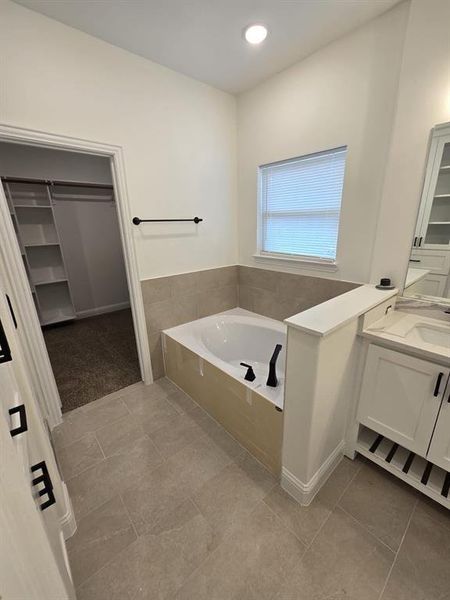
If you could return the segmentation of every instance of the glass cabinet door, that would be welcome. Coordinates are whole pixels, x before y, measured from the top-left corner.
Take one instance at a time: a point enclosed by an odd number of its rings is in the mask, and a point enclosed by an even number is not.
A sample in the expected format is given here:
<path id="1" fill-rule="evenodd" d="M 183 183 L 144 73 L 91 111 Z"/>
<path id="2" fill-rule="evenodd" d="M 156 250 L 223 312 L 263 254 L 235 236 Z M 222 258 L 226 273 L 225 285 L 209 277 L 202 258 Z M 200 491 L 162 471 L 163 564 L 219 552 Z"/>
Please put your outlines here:
<path id="1" fill-rule="evenodd" d="M 435 185 L 432 191 L 432 197 L 429 198 L 430 208 L 427 220 L 423 246 L 427 247 L 440 246 L 450 246 L 450 140 L 442 145 L 442 152 L 439 163 L 436 167 L 438 171 Z"/>

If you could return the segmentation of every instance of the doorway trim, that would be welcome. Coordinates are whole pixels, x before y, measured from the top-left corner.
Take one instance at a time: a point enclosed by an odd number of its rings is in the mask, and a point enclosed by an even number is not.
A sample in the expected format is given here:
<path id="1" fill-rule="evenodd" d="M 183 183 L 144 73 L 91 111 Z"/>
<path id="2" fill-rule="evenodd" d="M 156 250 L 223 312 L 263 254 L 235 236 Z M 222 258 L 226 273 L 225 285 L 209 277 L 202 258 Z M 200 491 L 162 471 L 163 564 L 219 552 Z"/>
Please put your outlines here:
<path id="1" fill-rule="evenodd" d="M 143 300 L 134 241 L 132 234 L 130 202 L 127 190 L 123 152 L 120 146 L 108 144 L 35 130 L 11 126 L 0 123 L 0 142 L 20 143 L 40 147 L 74 151 L 86 154 L 108 157 L 110 161 L 122 244 L 135 334 L 142 380 L 147 384 L 152 383 L 153 379 Z M 62 421 L 61 403 L 37 313 L 29 286 L 27 277 L 3 188 L 0 185 L 0 238 L 5 241 L 1 247 L 6 278 L 10 285 L 17 315 L 22 323 L 26 324 L 23 333 L 23 348 L 25 365 L 29 372 L 40 407 L 51 429 Z"/>

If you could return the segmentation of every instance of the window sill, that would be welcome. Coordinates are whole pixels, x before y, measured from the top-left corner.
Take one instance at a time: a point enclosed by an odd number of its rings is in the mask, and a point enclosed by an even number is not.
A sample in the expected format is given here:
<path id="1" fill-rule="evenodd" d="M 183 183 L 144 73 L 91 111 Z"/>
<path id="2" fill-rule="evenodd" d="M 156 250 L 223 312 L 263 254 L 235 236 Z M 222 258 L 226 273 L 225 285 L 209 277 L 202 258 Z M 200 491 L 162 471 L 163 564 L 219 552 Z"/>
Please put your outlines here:
<path id="1" fill-rule="evenodd" d="M 253 254 L 253 258 L 258 261 L 278 262 L 282 264 L 287 262 L 296 264 L 300 267 L 308 269 L 316 269 L 330 272 L 334 272 L 338 270 L 337 262 L 331 261 L 309 259 L 305 257 L 285 256 L 276 254 L 256 253 Z"/>

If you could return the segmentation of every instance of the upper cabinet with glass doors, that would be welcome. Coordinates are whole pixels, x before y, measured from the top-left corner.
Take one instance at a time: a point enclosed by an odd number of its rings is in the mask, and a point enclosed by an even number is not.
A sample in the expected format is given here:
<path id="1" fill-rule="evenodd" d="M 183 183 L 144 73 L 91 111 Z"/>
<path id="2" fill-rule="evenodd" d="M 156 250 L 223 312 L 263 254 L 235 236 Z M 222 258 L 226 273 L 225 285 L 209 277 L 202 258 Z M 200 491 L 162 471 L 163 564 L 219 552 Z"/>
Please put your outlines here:
<path id="1" fill-rule="evenodd" d="M 450 250 L 450 123 L 435 127 L 432 138 L 419 216 L 413 242 L 413 248 Z"/>

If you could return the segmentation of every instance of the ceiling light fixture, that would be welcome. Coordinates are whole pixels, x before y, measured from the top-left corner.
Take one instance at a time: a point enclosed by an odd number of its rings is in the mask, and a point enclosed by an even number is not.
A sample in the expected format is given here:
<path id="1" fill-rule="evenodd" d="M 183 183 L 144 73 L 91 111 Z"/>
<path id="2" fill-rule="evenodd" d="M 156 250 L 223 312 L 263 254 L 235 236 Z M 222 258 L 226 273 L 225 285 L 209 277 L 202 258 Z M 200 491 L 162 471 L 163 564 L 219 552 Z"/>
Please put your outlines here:
<path id="1" fill-rule="evenodd" d="M 258 24 L 256 25 L 251 25 L 245 29 L 244 36 L 247 42 L 254 45 L 259 44 L 264 41 L 267 35 L 267 28 L 263 25 Z"/>

